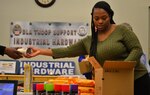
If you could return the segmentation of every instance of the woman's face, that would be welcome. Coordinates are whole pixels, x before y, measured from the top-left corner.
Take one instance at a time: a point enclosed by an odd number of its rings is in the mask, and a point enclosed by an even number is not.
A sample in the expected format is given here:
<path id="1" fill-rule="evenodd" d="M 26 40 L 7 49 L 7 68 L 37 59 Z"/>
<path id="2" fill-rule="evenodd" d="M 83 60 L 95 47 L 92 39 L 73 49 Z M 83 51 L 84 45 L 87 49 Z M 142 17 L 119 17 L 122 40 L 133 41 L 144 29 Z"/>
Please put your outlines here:
<path id="1" fill-rule="evenodd" d="M 108 14 L 104 9 L 98 8 L 94 8 L 93 15 L 93 19 L 96 29 L 99 31 L 105 32 L 108 28 L 110 24 L 110 18 Z"/>

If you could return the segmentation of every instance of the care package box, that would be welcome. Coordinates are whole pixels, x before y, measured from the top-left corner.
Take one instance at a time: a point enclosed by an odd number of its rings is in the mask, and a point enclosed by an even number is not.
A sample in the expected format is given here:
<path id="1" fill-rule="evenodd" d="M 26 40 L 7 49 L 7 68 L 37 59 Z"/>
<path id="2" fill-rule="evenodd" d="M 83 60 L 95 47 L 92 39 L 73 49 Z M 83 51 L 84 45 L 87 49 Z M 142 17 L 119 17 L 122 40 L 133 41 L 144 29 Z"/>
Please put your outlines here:
<path id="1" fill-rule="evenodd" d="M 136 62 L 134 61 L 105 61 L 104 65 L 103 66 L 103 67 L 100 65 L 94 57 L 91 57 L 88 59 L 90 63 L 91 63 L 94 68 L 95 76 L 95 95 L 134 95 L 134 69 Z"/>

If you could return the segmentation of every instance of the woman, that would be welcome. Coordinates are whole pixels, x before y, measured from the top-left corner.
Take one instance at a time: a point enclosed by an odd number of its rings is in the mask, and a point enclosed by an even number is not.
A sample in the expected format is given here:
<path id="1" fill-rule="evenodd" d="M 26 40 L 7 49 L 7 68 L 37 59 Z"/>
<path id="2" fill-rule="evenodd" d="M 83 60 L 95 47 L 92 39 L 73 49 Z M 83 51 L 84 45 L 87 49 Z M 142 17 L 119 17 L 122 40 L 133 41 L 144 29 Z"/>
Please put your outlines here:
<path id="1" fill-rule="evenodd" d="M 137 63 L 135 67 L 135 73 L 134 79 L 135 77 L 135 83 L 134 90 L 135 94 L 133 95 L 150 95 L 149 91 L 150 87 L 150 79 L 149 79 L 147 71 L 144 65 L 140 63 L 140 58 L 143 52 L 141 46 L 137 37 L 134 33 L 122 25 L 116 25 L 113 19 L 114 12 L 113 11 L 108 3 L 104 1 L 100 1 L 95 4 L 93 8 L 91 13 L 92 17 L 91 22 L 91 26 L 92 36 L 88 36 L 75 44 L 70 46 L 66 48 L 48 49 L 32 48 L 34 53 L 25 55 L 28 59 L 29 58 L 39 55 L 42 55 L 51 56 L 54 58 L 73 57 L 83 55 L 87 55 L 94 56 L 99 63 L 103 66 L 105 60 L 110 60 L 133 61 L 137 61 Z"/>

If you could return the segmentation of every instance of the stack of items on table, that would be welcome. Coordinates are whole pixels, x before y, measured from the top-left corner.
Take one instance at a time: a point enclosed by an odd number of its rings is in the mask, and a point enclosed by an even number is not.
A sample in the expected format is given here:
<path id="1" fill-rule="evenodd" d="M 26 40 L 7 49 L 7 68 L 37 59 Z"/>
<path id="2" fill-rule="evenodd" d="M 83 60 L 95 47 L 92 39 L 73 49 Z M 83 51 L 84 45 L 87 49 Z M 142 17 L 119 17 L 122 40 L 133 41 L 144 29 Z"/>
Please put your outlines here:
<path id="1" fill-rule="evenodd" d="M 44 83 L 39 83 L 33 84 L 33 88 L 34 94 L 39 95 L 43 94 L 48 95 L 94 95 L 94 90 L 95 82 L 94 80 L 90 80 L 74 77 L 58 77 L 60 78 L 52 79 L 51 79 L 47 81 Z"/>
<path id="2" fill-rule="evenodd" d="M 79 95 L 94 95 L 94 91 L 96 91 L 94 89 L 95 85 L 95 81 L 93 80 L 81 79 L 77 79 L 76 83 L 78 86 L 78 91 Z"/>

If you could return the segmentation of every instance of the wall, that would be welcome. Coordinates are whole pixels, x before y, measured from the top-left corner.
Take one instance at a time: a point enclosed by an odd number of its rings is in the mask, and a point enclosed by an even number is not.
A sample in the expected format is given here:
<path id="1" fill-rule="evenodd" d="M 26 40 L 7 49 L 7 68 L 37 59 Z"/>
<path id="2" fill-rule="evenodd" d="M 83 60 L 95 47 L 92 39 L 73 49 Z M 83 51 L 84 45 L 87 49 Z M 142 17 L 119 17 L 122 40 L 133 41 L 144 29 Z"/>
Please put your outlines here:
<path id="1" fill-rule="evenodd" d="M 149 36 L 148 36 L 148 52 L 149 52 L 148 54 L 149 54 L 149 62 L 150 62 L 150 6 L 149 6 L 149 24 L 148 25 L 149 25 L 149 32 L 148 33 Z M 150 64 L 150 63 L 149 64 Z"/>
<path id="2" fill-rule="evenodd" d="M 93 6 L 98 0 L 56 0 L 55 4 L 51 7 L 47 8 L 42 8 L 37 5 L 36 4 L 34 0 L 0 0 L 0 44 L 4 45 L 9 46 L 9 40 L 10 22 L 13 21 L 48 21 L 73 22 L 86 22 L 90 23 L 91 19 L 90 13 Z M 115 13 L 114 18 L 114 19 L 117 24 L 121 23 L 126 22 L 130 23 L 132 26 L 134 31 L 138 37 L 141 43 L 143 49 L 146 54 L 148 55 L 148 36 L 149 26 L 148 22 L 149 16 L 148 11 L 150 4 L 149 0 L 104 0 L 111 4 L 111 6 Z M 42 56 L 39 56 L 28 60 L 54 60 L 50 57 Z M 77 62 L 77 67 L 76 74 L 79 74 L 77 59 L 77 58 L 68 59 Z M 0 55 L 0 59 L 11 59 L 6 56 L 2 57 Z M 60 60 L 68 60 L 67 58 L 63 59 L 57 59 Z M 23 60 L 27 60 L 26 58 L 21 59 Z"/>

